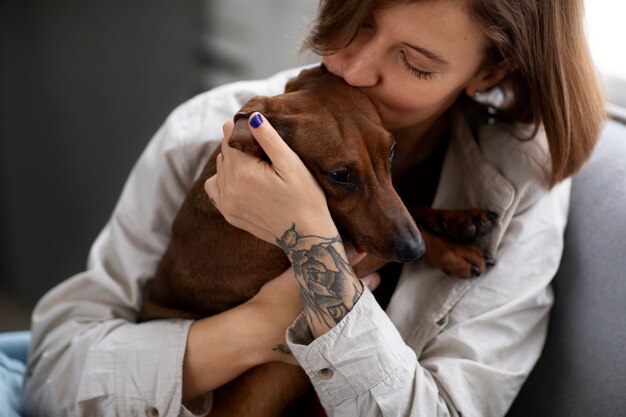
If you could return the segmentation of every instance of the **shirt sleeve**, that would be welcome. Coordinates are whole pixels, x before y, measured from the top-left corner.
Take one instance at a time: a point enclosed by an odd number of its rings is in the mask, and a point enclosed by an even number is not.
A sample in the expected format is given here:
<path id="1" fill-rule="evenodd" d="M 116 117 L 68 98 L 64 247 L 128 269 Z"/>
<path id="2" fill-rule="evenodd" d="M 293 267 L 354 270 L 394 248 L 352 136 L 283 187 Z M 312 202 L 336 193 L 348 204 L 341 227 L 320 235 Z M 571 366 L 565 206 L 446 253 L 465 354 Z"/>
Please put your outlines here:
<path id="1" fill-rule="evenodd" d="M 170 227 L 187 191 L 222 138 L 222 124 L 236 113 L 247 100 L 256 95 L 273 95 L 282 92 L 288 79 L 296 75 L 301 67 L 281 72 L 265 80 L 245 81 L 224 85 L 199 95 L 177 108 L 154 136 L 132 170 L 110 220 L 92 246 L 86 270 L 60 284 L 45 295 L 34 309 L 32 320 L 32 341 L 24 387 L 24 402 L 27 415 L 40 416 L 181 416 L 206 415 L 211 407 L 211 394 L 186 405 L 182 404 L 182 364 L 191 322 L 183 320 L 158 320 L 139 324 L 135 322 L 142 300 L 142 290 L 153 275 L 170 239 Z"/>
<path id="2" fill-rule="evenodd" d="M 170 225 L 187 190 L 197 174 L 198 168 L 218 142 L 196 140 L 202 123 L 202 101 L 192 100 L 175 111 L 151 141 L 133 169 L 111 218 L 91 248 L 87 270 L 58 285 L 41 299 L 34 311 L 32 321 L 32 342 L 24 388 L 25 406 L 28 415 L 47 416 L 131 416 L 189 416 L 194 414 L 182 405 L 182 367 L 190 321 L 180 320 L 161 320 L 137 324 L 135 320 L 142 301 L 142 287 L 152 276 L 169 240 Z M 210 405 L 209 401 L 195 410 L 197 415 L 207 414 Z M 218 132 L 224 120 L 214 120 Z"/>
<path id="3" fill-rule="evenodd" d="M 329 416 L 504 416 L 539 356 L 545 340 L 549 310 L 553 301 L 550 283 L 559 265 L 569 196 L 569 184 L 565 183 L 541 198 L 530 207 L 515 215 L 509 224 L 498 251 L 498 265 L 476 280 L 475 285 L 452 307 L 443 319 L 431 325 L 426 317 L 414 319 L 417 327 L 401 334 L 367 289 L 349 314 L 335 328 L 313 341 L 304 317 L 300 316 L 287 331 L 287 339 L 293 353 L 309 376 L 319 397 Z M 424 273 L 441 274 L 429 268 L 420 267 Z M 409 277 L 420 280 L 420 275 Z"/>

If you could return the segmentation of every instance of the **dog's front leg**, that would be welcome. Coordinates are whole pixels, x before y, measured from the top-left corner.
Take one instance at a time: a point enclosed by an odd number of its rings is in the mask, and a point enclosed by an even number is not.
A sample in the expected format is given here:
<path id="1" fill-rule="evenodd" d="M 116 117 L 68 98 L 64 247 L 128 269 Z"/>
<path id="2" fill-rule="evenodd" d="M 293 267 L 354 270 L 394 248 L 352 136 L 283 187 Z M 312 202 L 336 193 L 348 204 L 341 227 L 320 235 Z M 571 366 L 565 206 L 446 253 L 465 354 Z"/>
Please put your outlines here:
<path id="1" fill-rule="evenodd" d="M 481 246 L 481 238 L 490 232 L 497 222 L 498 215 L 490 211 L 477 209 L 457 210 L 443 210 L 419 207 L 409 207 L 410 212 L 419 228 L 426 245 L 426 252 L 423 259 L 430 265 L 458 278 L 467 278 L 479 276 L 485 272 L 486 267 L 494 265 L 494 260 Z"/>

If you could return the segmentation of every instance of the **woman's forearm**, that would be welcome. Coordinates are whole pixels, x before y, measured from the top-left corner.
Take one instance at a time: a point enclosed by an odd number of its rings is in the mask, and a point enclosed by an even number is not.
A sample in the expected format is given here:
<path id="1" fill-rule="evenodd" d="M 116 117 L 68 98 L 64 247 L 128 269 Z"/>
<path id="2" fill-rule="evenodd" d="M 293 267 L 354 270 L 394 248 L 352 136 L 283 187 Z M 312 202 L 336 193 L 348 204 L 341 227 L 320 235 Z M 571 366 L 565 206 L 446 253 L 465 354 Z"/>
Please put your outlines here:
<path id="1" fill-rule="evenodd" d="M 336 326 L 351 310 L 362 294 L 363 288 L 361 283 L 354 273 L 348 261 L 342 240 L 331 220 L 329 226 L 323 229 L 317 225 L 315 234 L 307 234 L 305 228 L 301 230 L 295 224 L 283 234 L 281 238 L 277 240 L 278 245 L 284 250 L 291 262 L 299 286 L 305 314 L 312 335 L 317 338 Z"/>
<path id="2" fill-rule="evenodd" d="M 254 335 L 258 328 L 257 324 L 247 305 L 243 304 L 220 314 L 199 320 L 193 323 L 189 331 L 187 345 L 183 365 L 183 401 L 188 401 L 213 390 L 230 381 L 248 369 L 260 363 L 259 350 L 256 345 L 260 340 Z"/>
<path id="3" fill-rule="evenodd" d="M 183 401 L 187 401 L 222 386 L 250 368 L 270 361 L 280 361 L 297 365 L 297 361 L 293 357 L 286 346 L 285 330 L 302 311 L 298 287 L 294 278 L 293 269 L 289 268 L 276 278 L 265 284 L 254 297 L 245 303 L 219 314 L 194 322 L 189 331 L 183 366 Z"/>
<path id="4" fill-rule="evenodd" d="M 271 348 L 276 345 L 276 335 L 272 333 L 273 325 L 268 326 L 267 319 L 259 313 L 260 309 L 250 303 L 245 303 L 222 313 L 196 321 L 191 326 L 187 340 L 187 346 L 183 363 L 183 401 L 188 401 L 213 390 L 232 380 L 250 368 L 273 359 Z"/>

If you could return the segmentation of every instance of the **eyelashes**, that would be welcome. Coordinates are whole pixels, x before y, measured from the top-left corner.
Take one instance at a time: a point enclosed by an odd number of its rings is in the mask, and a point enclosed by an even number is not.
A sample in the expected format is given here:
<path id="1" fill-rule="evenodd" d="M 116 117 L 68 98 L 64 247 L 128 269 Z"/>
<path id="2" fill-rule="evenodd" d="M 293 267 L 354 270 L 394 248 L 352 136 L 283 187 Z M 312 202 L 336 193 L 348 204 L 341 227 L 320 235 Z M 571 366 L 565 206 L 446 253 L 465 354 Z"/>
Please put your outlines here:
<path id="1" fill-rule="evenodd" d="M 433 73 L 421 70 L 417 68 L 410 64 L 408 60 L 405 52 L 401 50 L 400 53 L 401 54 L 400 61 L 405 70 L 406 70 L 411 74 L 416 77 L 424 80 L 428 80 L 432 79 Z M 359 31 L 362 31 L 372 33 L 376 30 L 376 22 L 374 16 L 370 13 L 361 23 Z"/>
<path id="2" fill-rule="evenodd" d="M 428 80 L 432 79 L 433 73 L 431 72 L 427 72 L 414 67 L 409 63 L 404 52 L 402 52 L 401 55 L 401 62 L 405 69 L 415 76 L 421 79 Z"/>

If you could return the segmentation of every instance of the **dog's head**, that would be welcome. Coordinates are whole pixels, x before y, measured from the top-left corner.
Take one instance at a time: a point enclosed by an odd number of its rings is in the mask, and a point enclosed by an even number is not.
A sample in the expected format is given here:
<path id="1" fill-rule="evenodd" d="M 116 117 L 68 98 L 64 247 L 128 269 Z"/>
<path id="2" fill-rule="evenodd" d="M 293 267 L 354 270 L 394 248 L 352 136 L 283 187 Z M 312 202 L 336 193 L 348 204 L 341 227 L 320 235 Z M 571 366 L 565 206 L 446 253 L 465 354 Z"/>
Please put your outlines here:
<path id="1" fill-rule="evenodd" d="M 247 124 L 248 117 L 254 112 L 259 111 L 266 117 L 286 142 L 298 155 L 317 180 L 325 192 L 331 214 L 342 235 L 358 247 L 388 261 L 409 261 L 419 257 L 425 252 L 425 245 L 413 220 L 392 186 L 391 175 L 391 162 L 394 146 L 393 137 L 384 127 L 372 102 L 359 90 L 348 85 L 341 79 L 329 73 L 322 66 L 302 71 L 300 75 L 288 83 L 284 94 L 271 97 L 255 97 L 248 102 L 235 117 L 235 126 L 229 141 L 230 146 L 262 158 L 267 158 L 254 139 Z"/>

